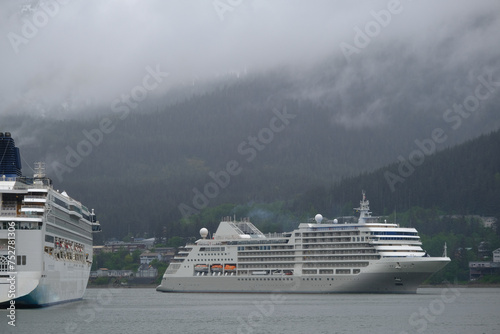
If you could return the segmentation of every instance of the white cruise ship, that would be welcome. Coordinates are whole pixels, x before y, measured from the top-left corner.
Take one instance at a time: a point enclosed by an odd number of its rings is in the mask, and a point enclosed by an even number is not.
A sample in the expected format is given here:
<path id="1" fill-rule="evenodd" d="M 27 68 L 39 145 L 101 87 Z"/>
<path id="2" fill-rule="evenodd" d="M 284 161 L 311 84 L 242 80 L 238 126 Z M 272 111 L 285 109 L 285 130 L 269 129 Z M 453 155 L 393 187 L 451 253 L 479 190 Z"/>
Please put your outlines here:
<path id="1" fill-rule="evenodd" d="M 37 172 L 32 178 L 22 176 L 19 151 L 9 133 L 0 133 L 0 304 L 7 305 L 38 307 L 81 299 L 86 289 L 92 262 L 93 233 L 101 230 L 94 213 L 64 192 L 60 193 L 53 189 L 51 180 L 43 174 L 43 163 L 38 163 Z"/>
<path id="2" fill-rule="evenodd" d="M 211 238 L 206 238 L 209 234 L 206 228 L 200 229 L 201 239 L 181 249 L 167 269 L 157 290 L 164 292 L 247 292 L 266 293 L 415 293 L 419 285 L 427 278 L 450 262 L 449 257 L 430 257 L 421 247 L 421 242 L 416 229 L 400 227 L 396 224 L 383 222 L 377 217 L 372 217 L 369 208 L 369 203 L 364 194 L 358 209 L 361 215 L 354 223 L 325 220 L 319 213 L 311 222 L 302 223 L 292 232 L 265 235 L 247 220 L 235 221 L 229 217 L 223 220 Z"/>

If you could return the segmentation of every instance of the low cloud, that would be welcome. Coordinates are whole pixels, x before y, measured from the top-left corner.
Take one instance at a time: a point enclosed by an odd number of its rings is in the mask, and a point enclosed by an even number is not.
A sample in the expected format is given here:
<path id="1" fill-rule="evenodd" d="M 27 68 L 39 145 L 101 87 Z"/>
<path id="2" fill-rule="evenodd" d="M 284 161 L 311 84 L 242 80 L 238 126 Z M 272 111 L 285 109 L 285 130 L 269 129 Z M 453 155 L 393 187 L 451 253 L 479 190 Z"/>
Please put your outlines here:
<path id="1" fill-rule="evenodd" d="M 382 77 L 381 83 L 401 80 L 390 75 L 400 75 L 401 71 L 387 71 L 387 66 L 401 66 L 401 58 L 411 68 L 416 64 L 428 73 L 427 63 L 451 75 L 459 69 L 498 65 L 494 60 L 499 58 L 498 35 L 500 28 L 500 6 L 497 1 L 444 1 L 437 3 L 429 1 L 400 1 L 401 11 L 362 49 L 347 62 L 339 47 L 341 43 L 354 44 L 356 26 L 363 30 L 368 22 L 375 19 L 371 13 L 385 10 L 392 1 L 364 1 L 353 3 L 339 1 L 317 0 L 308 2 L 283 0 L 211 1 L 65 0 L 15 1 L 10 0 L 0 3 L 0 114 L 36 113 L 42 116 L 70 117 L 85 110 L 109 111 L 109 104 L 122 93 L 140 83 L 145 67 L 157 65 L 170 74 L 168 82 L 153 93 L 159 96 L 177 85 L 196 85 L 198 81 L 214 79 L 228 74 L 235 77 L 279 66 L 305 67 L 330 59 L 339 69 L 336 86 L 325 88 L 326 93 L 321 93 L 321 84 L 308 92 L 317 96 L 331 96 L 331 90 L 340 95 L 365 81 L 372 83 L 372 78 Z M 366 97 L 367 102 L 360 114 L 378 115 L 378 111 L 383 105 L 379 97 Z M 339 115 L 339 122 L 360 121 L 346 109 Z M 418 86 L 418 77 L 406 79 L 406 87 Z M 224 11 L 215 7 L 218 2 L 226 5 Z M 389 59 L 380 59 L 381 49 L 385 50 L 384 54 Z M 356 66 L 362 66 L 364 71 L 358 71 Z"/>

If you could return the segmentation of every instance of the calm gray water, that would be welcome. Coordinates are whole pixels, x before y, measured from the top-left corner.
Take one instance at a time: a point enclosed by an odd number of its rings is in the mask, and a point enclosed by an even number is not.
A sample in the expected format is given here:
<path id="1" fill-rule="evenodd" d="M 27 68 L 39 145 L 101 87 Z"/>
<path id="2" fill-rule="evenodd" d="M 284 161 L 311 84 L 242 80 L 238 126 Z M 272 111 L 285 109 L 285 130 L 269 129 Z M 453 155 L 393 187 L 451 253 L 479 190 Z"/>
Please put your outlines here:
<path id="1" fill-rule="evenodd" d="M 33 333 L 40 334 L 93 333 L 151 334 L 168 333 L 312 333 L 500 333 L 500 289 L 488 288 L 466 288 L 462 289 L 444 288 L 419 289 L 416 295 L 337 294 L 329 295 L 283 295 L 261 294 L 169 294 L 157 292 L 153 289 L 111 289 L 88 289 L 83 301 L 39 309 L 16 310 L 16 327 L 8 326 L 7 310 L 0 310 L 0 333 Z"/>

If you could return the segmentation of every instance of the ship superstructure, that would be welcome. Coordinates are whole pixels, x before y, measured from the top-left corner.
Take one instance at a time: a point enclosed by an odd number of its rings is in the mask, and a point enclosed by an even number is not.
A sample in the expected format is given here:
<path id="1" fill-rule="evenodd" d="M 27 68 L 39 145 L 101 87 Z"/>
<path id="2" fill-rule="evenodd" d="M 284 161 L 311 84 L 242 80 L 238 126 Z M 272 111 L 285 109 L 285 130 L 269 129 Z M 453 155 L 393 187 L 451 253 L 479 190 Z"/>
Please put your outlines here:
<path id="1" fill-rule="evenodd" d="M 9 133 L 0 133 L 0 303 L 8 303 L 13 299 L 16 305 L 43 306 L 75 300 L 82 298 L 87 286 L 92 260 L 93 233 L 101 230 L 94 212 L 66 194 L 53 189 L 52 181 L 44 173 L 44 163 L 38 163 L 34 177 L 22 177 L 19 151 Z"/>
<path id="2" fill-rule="evenodd" d="M 211 238 L 207 238 L 209 232 L 204 228 L 200 229 L 201 239 L 182 248 L 167 269 L 157 290 L 165 292 L 256 292 L 311 293 L 361 292 L 376 293 L 415 293 L 419 285 L 427 278 L 442 268 L 451 260 L 447 257 L 431 257 L 424 251 L 416 228 L 403 228 L 394 223 L 380 222 L 381 218 L 371 216 L 368 201 L 364 193 L 358 209 L 360 215 L 356 222 L 340 222 L 336 219 L 327 221 L 319 214 L 312 220 L 301 224 L 294 231 L 285 233 L 263 234 L 247 219 L 236 221 L 230 217 L 224 218 Z"/>

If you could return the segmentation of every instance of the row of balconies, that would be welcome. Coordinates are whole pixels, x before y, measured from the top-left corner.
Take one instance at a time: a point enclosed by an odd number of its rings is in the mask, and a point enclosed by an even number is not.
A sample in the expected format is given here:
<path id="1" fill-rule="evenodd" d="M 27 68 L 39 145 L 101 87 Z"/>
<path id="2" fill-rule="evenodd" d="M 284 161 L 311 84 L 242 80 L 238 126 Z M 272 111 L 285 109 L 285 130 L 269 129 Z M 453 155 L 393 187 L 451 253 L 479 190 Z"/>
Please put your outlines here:
<path id="1" fill-rule="evenodd" d="M 366 267 L 370 264 L 367 262 L 332 262 L 330 263 L 307 263 L 303 264 L 303 268 L 324 268 L 355 267 Z"/>
<path id="2" fill-rule="evenodd" d="M 359 260 L 372 260 L 379 259 L 380 255 L 363 255 L 361 256 L 331 256 L 311 257 L 305 256 L 303 257 L 303 261 L 316 261 L 328 261 L 338 261 Z"/>
<path id="3" fill-rule="evenodd" d="M 253 256 L 295 256 L 295 251 L 281 251 L 269 252 L 264 251 L 260 252 L 238 252 L 238 257 Z"/>
<path id="4" fill-rule="evenodd" d="M 265 270 L 274 269 L 286 269 L 293 270 L 294 266 L 295 265 L 287 264 L 280 263 L 278 264 L 238 264 L 238 268 L 241 269 L 256 269 L 256 268 Z"/>
<path id="5" fill-rule="evenodd" d="M 313 238 L 329 236 L 359 236 L 361 232 L 357 231 L 343 231 L 341 232 L 304 232 L 302 235 L 303 238 L 308 238 L 312 237 Z"/>
<path id="6" fill-rule="evenodd" d="M 333 244 L 325 243 L 321 244 L 317 243 L 305 245 L 302 246 L 303 249 L 334 249 L 347 248 L 351 249 L 358 248 L 364 248 L 369 249 L 374 247 L 371 246 L 367 243 L 356 243 L 348 242 L 350 243 L 337 244 Z"/>
<path id="7" fill-rule="evenodd" d="M 371 254 L 376 253 L 376 250 L 372 248 L 367 248 L 369 249 L 353 249 L 341 250 L 321 251 L 303 251 L 304 256 L 305 255 L 311 255 L 309 256 L 328 254 L 328 255 L 332 254 Z"/>
<path id="8" fill-rule="evenodd" d="M 308 239 L 303 239 L 302 242 L 304 244 L 308 244 L 327 243 L 350 242 L 353 240 L 349 237 L 335 237 L 333 238 L 328 238 L 312 239 L 306 238 Z"/>
<path id="9" fill-rule="evenodd" d="M 267 257 L 251 258 L 238 258 L 238 261 L 241 262 L 277 262 L 275 261 L 284 262 L 295 262 L 295 256 L 294 256 L 290 258 L 275 257 L 271 258 Z"/>

